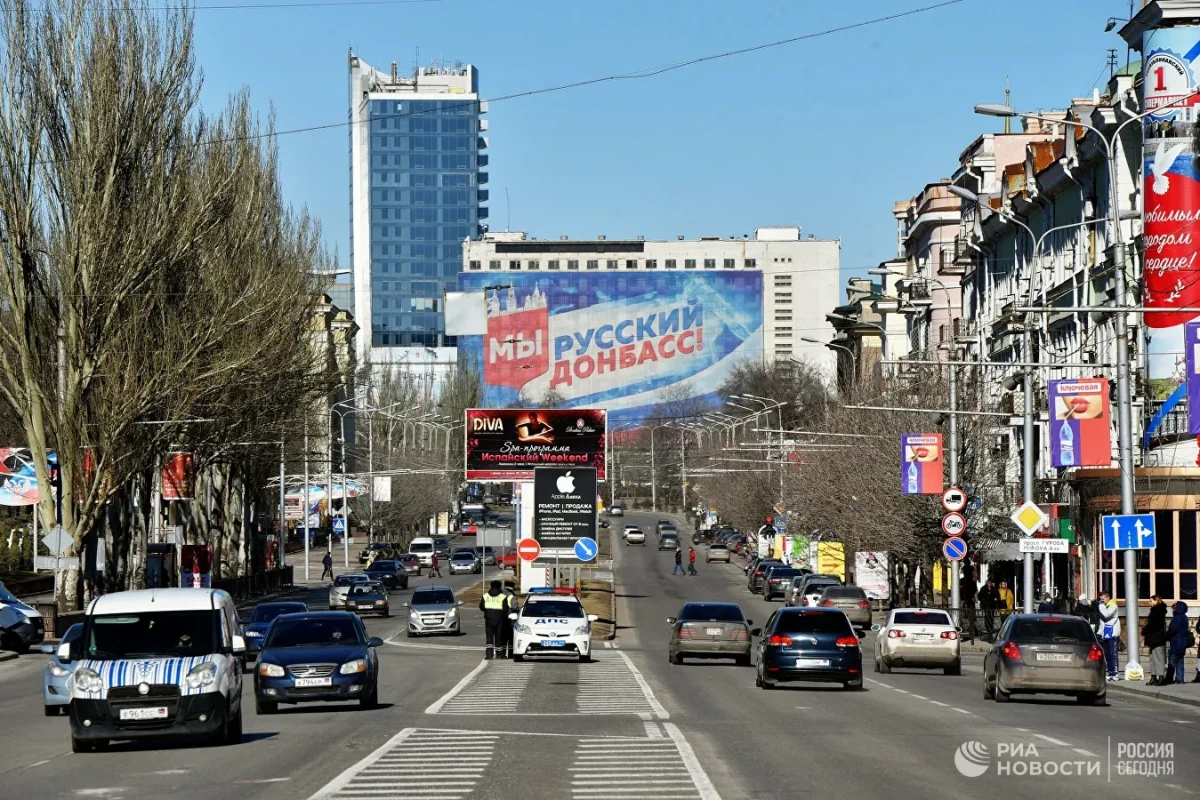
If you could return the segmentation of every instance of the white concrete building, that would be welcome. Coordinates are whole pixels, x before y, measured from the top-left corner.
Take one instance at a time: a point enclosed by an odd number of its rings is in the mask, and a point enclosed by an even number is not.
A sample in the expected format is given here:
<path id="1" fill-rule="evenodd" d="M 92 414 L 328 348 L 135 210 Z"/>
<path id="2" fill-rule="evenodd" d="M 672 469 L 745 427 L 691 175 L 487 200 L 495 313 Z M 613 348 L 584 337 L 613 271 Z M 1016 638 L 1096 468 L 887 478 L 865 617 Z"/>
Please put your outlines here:
<path id="1" fill-rule="evenodd" d="M 804 359 L 832 378 L 835 367 L 835 355 L 822 344 L 802 341 L 802 337 L 828 339 L 828 325 L 824 316 L 839 300 L 840 239 L 803 238 L 799 226 L 758 227 L 753 238 L 702 237 L 697 240 L 611 240 L 601 236 L 594 240 L 538 240 L 520 232 L 486 233 L 481 240 L 463 242 L 463 271 L 600 271 L 621 274 L 651 270 L 755 270 L 763 274 L 764 357 L 766 361 Z"/>

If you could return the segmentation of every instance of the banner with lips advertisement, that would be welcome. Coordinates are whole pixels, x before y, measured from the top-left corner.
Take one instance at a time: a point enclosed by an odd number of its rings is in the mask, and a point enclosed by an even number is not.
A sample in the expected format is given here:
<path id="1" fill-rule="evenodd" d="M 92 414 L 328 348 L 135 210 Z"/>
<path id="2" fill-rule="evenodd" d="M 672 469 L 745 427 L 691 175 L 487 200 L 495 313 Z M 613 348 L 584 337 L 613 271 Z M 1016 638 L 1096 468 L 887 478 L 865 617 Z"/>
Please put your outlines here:
<path id="1" fill-rule="evenodd" d="M 596 469 L 598 480 L 606 480 L 607 414 L 600 409 L 467 409 L 466 413 L 465 474 L 466 481 L 533 481 L 535 468 L 544 466 L 589 467 Z"/>
<path id="2" fill-rule="evenodd" d="M 486 335 L 458 337 L 459 352 L 480 364 L 484 382 L 483 405 L 500 408 L 554 397 L 558 406 L 607 409 L 615 420 L 640 421 L 661 401 L 663 388 L 686 389 L 696 398 L 712 397 L 740 362 L 763 357 L 762 276 L 760 272 L 720 272 L 556 273 L 460 273 L 459 291 L 481 294 L 486 308 Z"/>
<path id="3" fill-rule="evenodd" d="M 1112 460 L 1112 446 L 1108 378 L 1049 380 L 1050 426 L 1050 440 L 1053 466 L 1059 468 L 1086 466 L 1108 466 Z"/>
<path id="4" fill-rule="evenodd" d="M 943 455 L 941 434 L 903 434 L 901 438 L 902 460 L 902 474 L 901 479 L 903 495 L 929 494 L 940 495 L 943 491 Z"/>
<path id="5" fill-rule="evenodd" d="M 1183 380 L 1184 324 L 1197 316 L 1197 312 L 1174 312 L 1170 309 L 1200 307 L 1200 172 L 1196 166 L 1192 144 L 1198 96 L 1184 100 L 1196 85 L 1197 58 L 1200 54 L 1200 27 L 1178 27 L 1148 29 L 1143 39 L 1143 108 L 1152 112 L 1144 120 L 1144 222 L 1144 305 L 1148 310 L 1143 317 L 1149 333 L 1148 368 L 1152 399 L 1165 400 Z"/>

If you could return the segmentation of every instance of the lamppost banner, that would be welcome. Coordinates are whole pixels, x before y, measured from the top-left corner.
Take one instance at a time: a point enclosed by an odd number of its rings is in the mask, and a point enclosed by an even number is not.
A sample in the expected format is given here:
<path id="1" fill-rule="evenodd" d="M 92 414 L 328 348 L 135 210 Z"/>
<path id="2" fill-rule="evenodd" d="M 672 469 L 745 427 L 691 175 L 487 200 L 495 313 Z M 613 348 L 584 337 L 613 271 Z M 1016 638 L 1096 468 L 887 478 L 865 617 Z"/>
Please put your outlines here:
<path id="1" fill-rule="evenodd" d="M 1110 406 L 1107 378 L 1049 380 L 1050 426 L 1050 440 L 1053 466 L 1059 468 L 1086 466 L 1108 466 L 1112 461 Z"/>
<path id="2" fill-rule="evenodd" d="M 902 434 L 901 439 L 902 463 L 901 488 L 903 495 L 927 494 L 940 495 L 943 491 L 943 458 L 941 434 Z"/>

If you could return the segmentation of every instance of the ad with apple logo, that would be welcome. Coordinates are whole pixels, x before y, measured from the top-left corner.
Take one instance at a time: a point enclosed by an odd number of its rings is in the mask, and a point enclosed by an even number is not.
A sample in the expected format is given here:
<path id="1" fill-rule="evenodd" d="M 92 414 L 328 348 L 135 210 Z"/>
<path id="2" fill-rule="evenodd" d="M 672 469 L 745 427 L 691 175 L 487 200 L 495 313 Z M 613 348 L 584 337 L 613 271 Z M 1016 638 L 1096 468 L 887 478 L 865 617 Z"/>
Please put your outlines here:
<path id="1" fill-rule="evenodd" d="M 563 559 L 576 559 L 575 546 L 579 539 L 595 539 L 597 528 L 597 471 L 593 468 L 538 467 L 534 471 L 534 537 L 542 548 L 542 556 Z"/>

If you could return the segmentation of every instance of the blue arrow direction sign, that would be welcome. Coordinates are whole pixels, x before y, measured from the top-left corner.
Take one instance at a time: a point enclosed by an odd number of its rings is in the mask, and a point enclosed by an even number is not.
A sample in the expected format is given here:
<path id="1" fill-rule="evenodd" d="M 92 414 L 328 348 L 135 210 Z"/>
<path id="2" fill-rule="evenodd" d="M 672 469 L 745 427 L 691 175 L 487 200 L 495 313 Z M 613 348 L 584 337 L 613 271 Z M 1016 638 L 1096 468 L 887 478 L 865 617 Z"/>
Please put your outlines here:
<path id="1" fill-rule="evenodd" d="M 574 548 L 575 555 L 582 561 L 590 561 L 594 559 L 598 553 L 598 545 L 596 541 L 590 538 L 581 538 L 576 540 Z"/>
<path id="2" fill-rule="evenodd" d="M 961 560 L 965 557 L 967 550 L 967 546 L 964 540 L 958 537 L 951 537 L 946 539 L 943 545 L 943 553 L 948 560 L 955 561 Z"/>
<path id="3" fill-rule="evenodd" d="M 1154 549 L 1156 545 L 1155 515 L 1151 514 L 1117 515 L 1101 516 L 1101 526 L 1103 531 L 1104 549 L 1109 550 L 1142 549 Z"/>
<path id="4" fill-rule="evenodd" d="M 335 518 L 333 521 L 333 532 L 338 533 L 345 533 L 346 528 L 345 519 L 343 518 Z"/>

